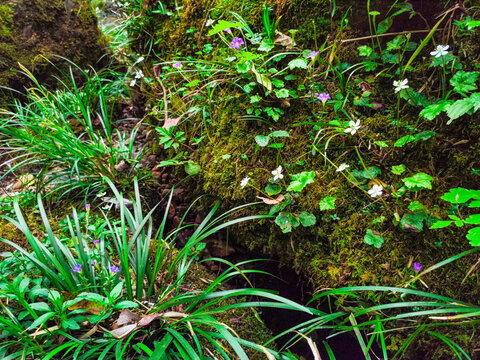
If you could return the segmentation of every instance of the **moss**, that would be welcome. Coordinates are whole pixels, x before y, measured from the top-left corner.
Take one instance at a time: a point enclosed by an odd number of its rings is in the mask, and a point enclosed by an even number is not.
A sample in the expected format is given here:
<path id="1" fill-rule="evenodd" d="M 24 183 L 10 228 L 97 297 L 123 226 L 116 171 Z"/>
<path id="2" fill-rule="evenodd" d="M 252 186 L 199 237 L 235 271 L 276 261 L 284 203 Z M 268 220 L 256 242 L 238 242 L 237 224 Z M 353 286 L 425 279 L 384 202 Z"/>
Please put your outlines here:
<path id="1" fill-rule="evenodd" d="M 26 78 L 12 70 L 18 68 L 18 62 L 34 73 L 38 80 L 43 83 L 46 81 L 54 84 L 54 80 L 49 75 L 55 71 L 58 76 L 57 66 L 60 71 L 66 72 L 70 64 L 59 57 L 64 57 L 74 62 L 82 68 L 96 64 L 103 53 L 103 46 L 97 25 L 96 16 L 90 8 L 87 0 L 78 0 L 70 2 L 59 0 L 24 0 L 22 1 L 10 1 L 0 7 L 0 53 L 0 85 L 9 87 L 21 91 L 28 82 Z"/>

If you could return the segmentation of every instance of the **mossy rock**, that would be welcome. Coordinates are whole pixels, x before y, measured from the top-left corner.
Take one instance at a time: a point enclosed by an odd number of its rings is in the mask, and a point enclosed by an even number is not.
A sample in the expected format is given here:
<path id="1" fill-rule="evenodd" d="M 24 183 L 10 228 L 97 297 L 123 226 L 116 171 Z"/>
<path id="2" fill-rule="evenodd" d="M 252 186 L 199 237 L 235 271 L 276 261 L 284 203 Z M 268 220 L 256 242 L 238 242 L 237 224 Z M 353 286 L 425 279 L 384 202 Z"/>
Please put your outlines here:
<path id="1" fill-rule="evenodd" d="M 104 53 L 104 47 L 100 32 L 97 26 L 97 19 L 87 0 L 11 0 L 3 3 L 0 7 L 0 86 L 10 88 L 21 92 L 25 86 L 29 86 L 30 82 L 26 76 L 17 72 L 20 63 L 33 73 L 40 83 L 44 84 L 46 80 L 53 84 L 54 80 L 51 75 L 59 76 L 59 70 L 68 74 L 69 62 L 64 59 L 71 61 L 83 69 L 89 66 L 95 66 Z"/>

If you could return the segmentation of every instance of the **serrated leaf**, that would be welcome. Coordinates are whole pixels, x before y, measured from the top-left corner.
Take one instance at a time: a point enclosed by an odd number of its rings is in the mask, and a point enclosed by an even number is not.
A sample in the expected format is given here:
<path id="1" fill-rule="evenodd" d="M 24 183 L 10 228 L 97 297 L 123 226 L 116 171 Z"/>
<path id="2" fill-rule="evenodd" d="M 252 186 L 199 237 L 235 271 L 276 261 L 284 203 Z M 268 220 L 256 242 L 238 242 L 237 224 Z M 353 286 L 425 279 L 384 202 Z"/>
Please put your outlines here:
<path id="1" fill-rule="evenodd" d="M 315 225 L 316 221 L 316 217 L 312 214 L 307 212 L 301 212 L 300 215 L 299 219 L 301 224 L 305 227 L 309 227 L 310 226 Z"/>
<path id="2" fill-rule="evenodd" d="M 269 142 L 270 138 L 266 136 L 262 135 L 257 135 L 255 138 L 256 143 L 260 146 L 263 147 L 267 146 Z"/>
<path id="3" fill-rule="evenodd" d="M 457 71 L 454 76 L 450 80 L 450 84 L 454 87 L 454 91 L 461 94 L 465 94 L 473 90 L 478 89 L 475 83 L 480 73 L 478 72 L 473 72 Z"/>
<path id="4" fill-rule="evenodd" d="M 276 97 L 280 99 L 284 98 L 288 98 L 289 96 L 289 91 L 286 89 L 285 88 L 278 90 L 276 89 L 274 90 Z"/>
<path id="5" fill-rule="evenodd" d="M 298 59 L 291 60 L 288 64 L 289 68 L 292 70 L 296 68 L 307 69 L 308 66 L 306 61 L 305 60 L 301 58 L 296 58 Z"/>
<path id="6" fill-rule="evenodd" d="M 411 190 L 417 191 L 417 190 L 426 188 L 427 189 L 432 189 L 431 181 L 434 179 L 429 175 L 422 172 L 420 172 L 410 177 L 402 179 L 402 180 L 405 184 L 406 187 Z"/>
<path id="7" fill-rule="evenodd" d="M 374 50 L 370 47 L 365 45 L 361 46 L 360 45 L 357 49 L 359 52 L 359 56 L 370 56 L 373 51 Z"/>
<path id="8" fill-rule="evenodd" d="M 441 199 L 452 203 L 461 204 L 466 202 L 472 198 L 472 194 L 469 190 L 462 188 L 454 188 L 452 189 L 451 189 L 441 197 Z"/>
<path id="9" fill-rule="evenodd" d="M 335 209 L 335 204 L 336 198 L 328 196 L 327 196 L 321 200 L 319 204 L 319 207 L 321 211 L 324 211 L 331 210 Z"/>
<path id="10" fill-rule="evenodd" d="M 443 228 L 447 227 L 452 224 L 452 221 L 436 221 L 431 227 L 430 225 L 430 229 L 436 229 Z"/>
<path id="11" fill-rule="evenodd" d="M 404 164 L 399 164 L 401 165 L 392 166 L 392 173 L 396 175 L 401 175 L 406 169 L 406 168 Z"/>
<path id="12" fill-rule="evenodd" d="M 427 214 L 423 213 L 412 213 L 404 215 L 400 222 L 400 226 L 404 229 L 407 230 L 422 231 L 423 229 L 423 222 L 428 216 Z"/>
<path id="13" fill-rule="evenodd" d="M 305 186 L 314 182 L 315 175 L 315 171 L 310 171 L 308 172 L 304 172 L 292 175 L 292 180 L 290 184 L 287 189 L 287 191 L 294 191 L 298 192 L 302 191 L 305 187 Z"/>
<path id="14" fill-rule="evenodd" d="M 366 234 L 364 237 L 364 242 L 369 245 L 373 245 L 376 248 L 380 248 L 384 242 L 384 239 L 377 232 L 370 230 L 372 229 L 367 229 Z"/>
<path id="15" fill-rule="evenodd" d="M 185 163 L 184 167 L 185 171 L 188 175 L 193 176 L 199 174 L 201 171 L 201 166 L 198 164 L 192 161 L 188 161 L 190 162 Z"/>
<path id="16" fill-rule="evenodd" d="M 469 224 L 480 225 L 480 214 L 476 214 L 469 216 L 465 221 L 465 223 Z"/>
<path id="17" fill-rule="evenodd" d="M 470 229 L 466 237 L 470 242 L 470 245 L 475 246 L 480 246 L 480 227 L 477 227 Z"/>
<path id="18" fill-rule="evenodd" d="M 413 212 L 417 211 L 422 210 L 424 209 L 423 205 L 419 202 L 417 201 L 413 201 L 409 204 L 408 209 Z"/>
<path id="19" fill-rule="evenodd" d="M 432 104 L 426 107 L 420 112 L 420 116 L 428 120 L 434 120 L 442 111 L 446 111 L 448 107 L 452 102 L 452 101 L 443 100 L 435 104 Z"/>
<path id="20" fill-rule="evenodd" d="M 281 228 L 283 233 L 286 233 L 291 232 L 292 228 L 298 227 L 300 224 L 300 222 L 298 218 L 294 217 L 291 213 L 287 212 L 282 212 L 277 215 L 277 216 L 275 220 L 275 223 Z"/>

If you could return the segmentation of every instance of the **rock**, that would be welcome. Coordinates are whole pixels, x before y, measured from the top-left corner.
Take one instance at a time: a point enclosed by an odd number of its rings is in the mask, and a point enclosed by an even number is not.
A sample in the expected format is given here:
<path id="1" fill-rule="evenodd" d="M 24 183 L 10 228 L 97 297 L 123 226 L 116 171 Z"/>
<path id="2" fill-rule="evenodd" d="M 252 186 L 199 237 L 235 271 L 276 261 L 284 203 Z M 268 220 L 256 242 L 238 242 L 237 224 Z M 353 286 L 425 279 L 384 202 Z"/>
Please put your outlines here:
<path id="1" fill-rule="evenodd" d="M 19 176 L 17 180 L 13 186 L 13 190 L 19 190 L 25 187 L 27 187 L 33 185 L 35 179 L 34 175 L 30 174 L 26 174 Z"/>
<path id="2" fill-rule="evenodd" d="M 18 62 L 26 67 L 43 85 L 46 81 L 53 86 L 56 82 L 52 75 L 60 76 L 55 66 L 63 72 L 67 72 L 70 64 L 58 56 L 69 59 L 85 70 L 89 65 L 95 66 L 104 53 L 104 47 L 101 40 L 101 34 L 97 26 L 97 19 L 87 0 L 10 0 L 1 2 L 0 9 L 0 86 L 5 86 L 21 92 L 25 86 L 32 85 L 26 76 L 11 70 L 19 68 Z M 4 90 L 0 94 L 0 98 L 4 98 L 8 93 Z"/>

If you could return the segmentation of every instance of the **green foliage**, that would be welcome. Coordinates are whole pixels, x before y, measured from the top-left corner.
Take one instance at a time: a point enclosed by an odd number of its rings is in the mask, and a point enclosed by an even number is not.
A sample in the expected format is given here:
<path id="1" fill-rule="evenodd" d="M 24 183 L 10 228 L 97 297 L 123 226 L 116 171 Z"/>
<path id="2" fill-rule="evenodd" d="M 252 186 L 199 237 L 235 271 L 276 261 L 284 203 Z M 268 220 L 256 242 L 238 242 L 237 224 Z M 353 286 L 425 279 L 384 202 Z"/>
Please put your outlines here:
<path id="1" fill-rule="evenodd" d="M 382 236 L 376 232 L 368 228 L 366 234 L 364 238 L 364 242 L 369 245 L 373 245 L 376 248 L 380 248 L 384 242 L 384 240 Z"/>
<path id="2" fill-rule="evenodd" d="M 309 171 L 307 172 L 302 172 L 297 174 L 291 175 L 292 180 L 290 184 L 287 189 L 287 191 L 292 191 L 299 192 L 303 190 L 307 185 L 313 183 L 314 181 L 315 176 L 315 172 L 313 171 Z"/>

